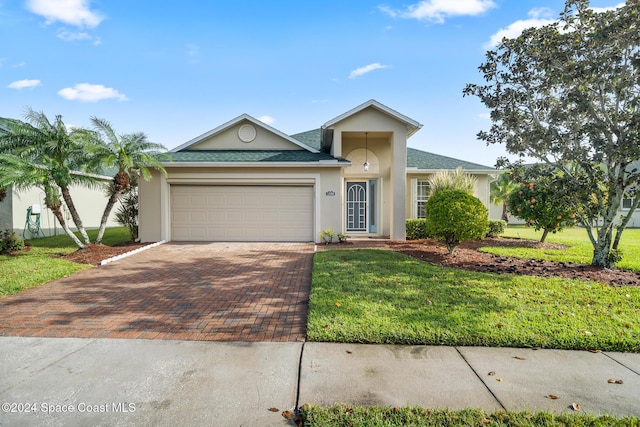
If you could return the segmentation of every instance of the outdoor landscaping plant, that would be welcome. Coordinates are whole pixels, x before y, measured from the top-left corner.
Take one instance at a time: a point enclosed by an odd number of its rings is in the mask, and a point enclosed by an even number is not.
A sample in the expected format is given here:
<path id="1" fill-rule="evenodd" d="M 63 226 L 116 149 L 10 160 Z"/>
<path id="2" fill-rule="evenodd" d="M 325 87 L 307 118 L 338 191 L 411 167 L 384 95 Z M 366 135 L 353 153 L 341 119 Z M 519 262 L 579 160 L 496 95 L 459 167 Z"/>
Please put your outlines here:
<path id="1" fill-rule="evenodd" d="M 492 125 L 490 130 L 478 132 L 478 138 L 489 144 L 503 144 L 511 155 L 531 158 L 545 166 L 536 171 L 540 176 L 553 178 L 561 186 L 576 220 L 585 228 L 593 249 L 591 265 L 604 268 L 614 267 L 621 236 L 640 202 L 640 169 L 636 165 L 640 161 L 639 126 L 640 86 L 638 82 L 638 47 L 640 43 L 640 18 L 637 1 L 630 1 L 605 11 L 595 11 L 588 0 L 567 0 L 559 19 L 545 26 L 528 28 L 515 38 L 504 38 L 495 49 L 486 53 L 486 61 L 479 66 L 484 84 L 467 84 L 463 94 L 477 96 L 490 111 Z M 619 217 L 623 198 L 630 199 L 629 210 Z M 511 163 L 505 157 L 498 162 L 497 167 L 508 167 Z"/>
<path id="2" fill-rule="evenodd" d="M 576 216 L 558 184 L 554 180 L 538 178 L 522 184 L 511 194 L 508 201 L 510 212 L 515 216 L 524 220 L 527 226 L 531 226 L 536 230 L 543 230 L 540 241 L 544 242 L 550 232 L 555 233 L 563 229 L 574 225 Z"/>
<path id="3" fill-rule="evenodd" d="M 455 247 L 463 241 L 483 238 L 488 231 L 488 213 L 486 207 L 479 199 L 462 190 L 440 190 L 430 197 L 425 205 L 426 221 L 426 230 L 429 235 L 442 241 L 447 245 L 450 254 L 454 253 Z"/>
<path id="4" fill-rule="evenodd" d="M 19 189 L 38 187 L 45 193 L 45 206 L 50 209 L 65 232 L 80 249 L 91 243 L 69 189 L 75 185 L 93 187 L 102 185 L 99 175 L 104 173 L 105 168 L 117 168 L 108 193 L 109 199 L 104 209 L 100 226 L 94 242 L 101 243 L 110 212 L 123 191 L 129 188 L 130 174 L 138 174 L 147 180 L 151 177 L 150 167 L 165 172 L 160 160 L 164 157 L 158 152 L 165 149 L 162 145 L 149 142 L 145 134 L 139 133 L 118 135 L 107 121 L 93 118 L 94 130 L 66 126 L 60 114 L 51 122 L 44 113 L 28 108 L 25 114 L 25 121 L 9 118 L 0 118 L 0 188 L 12 187 Z M 79 237 L 72 232 L 62 214 L 62 198 L 79 233 Z"/>
<path id="5" fill-rule="evenodd" d="M 486 273 L 436 266 L 406 255 L 384 250 L 357 249 L 321 251 L 315 255 L 308 315 L 307 337 L 313 341 L 404 344 L 528 347 L 582 350 L 640 351 L 640 287 L 612 286 L 597 282 L 562 278 Z"/>
<path id="6" fill-rule="evenodd" d="M 422 218 L 415 219 L 406 219 L 406 236 L 407 240 L 412 240 L 425 239 L 429 237 L 426 226 L 426 219 Z"/>
<path id="7" fill-rule="evenodd" d="M 6 230 L 0 232 L 0 254 L 5 254 L 22 250 L 24 247 L 24 241 L 17 236 L 12 230 Z"/>
<path id="8" fill-rule="evenodd" d="M 530 427 L 534 426 L 583 427 L 628 427 L 637 426 L 640 421 L 637 417 L 616 417 L 608 415 L 593 415 L 581 413 L 570 413 L 556 414 L 540 411 L 533 413 L 527 411 L 515 412 L 498 411 L 489 413 L 481 409 L 467 409 L 455 411 L 444 409 L 430 409 L 418 407 L 383 407 L 375 406 L 365 407 L 353 405 L 336 405 L 324 408 L 316 405 L 302 405 L 301 414 L 305 426 L 314 427 L 403 427 L 407 426 L 434 427 L 456 427 L 460 426 L 475 427 Z"/>
<path id="9" fill-rule="evenodd" d="M 319 232 L 319 234 L 325 244 L 331 244 L 333 240 L 336 235 L 336 234 L 332 227 L 328 227 L 328 228 L 324 230 Z"/>
<path id="10" fill-rule="evenodd" d="M 503 234 L 504 233 L 507 226 L 507 223 L 503 220 L 489 220 L 489 230 L 486 235 L 486 237 L 489 237 L 494 238 L 499 236 Z"/>

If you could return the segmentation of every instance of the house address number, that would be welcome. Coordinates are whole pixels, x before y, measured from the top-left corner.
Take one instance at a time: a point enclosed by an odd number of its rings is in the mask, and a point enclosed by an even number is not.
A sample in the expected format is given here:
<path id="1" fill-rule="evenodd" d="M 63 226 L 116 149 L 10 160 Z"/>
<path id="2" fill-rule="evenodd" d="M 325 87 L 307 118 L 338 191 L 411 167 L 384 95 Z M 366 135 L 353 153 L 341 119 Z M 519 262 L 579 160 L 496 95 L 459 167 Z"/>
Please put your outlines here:
<path id="1" fill-rule="evenodd" d="M 335 191 L 330 191 L 332 190 L 326 192 L 327 197 L 328 196 L 335 196 L 336 192 L 335 194 Z"/>

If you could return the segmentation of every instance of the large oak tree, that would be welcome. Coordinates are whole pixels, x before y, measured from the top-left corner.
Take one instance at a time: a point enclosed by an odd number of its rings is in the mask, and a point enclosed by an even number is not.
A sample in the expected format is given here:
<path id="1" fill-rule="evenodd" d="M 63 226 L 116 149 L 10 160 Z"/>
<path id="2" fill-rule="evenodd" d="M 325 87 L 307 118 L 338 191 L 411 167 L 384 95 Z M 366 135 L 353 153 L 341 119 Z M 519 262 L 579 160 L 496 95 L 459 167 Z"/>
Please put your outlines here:
<path id="1" fill-rule="evenodd" d="M 479 67 L 486 84 L 467 84 L 463 94 L 477 96 L 491 112 L 492 127 L 477 136 L 488 144 L 504 144 L 508 153 L 533 158 L 549 167 L 540 169 L 562 183 L 565 193 L 571 196 L 569 202 L 580 224 L 585 227 L 594 249 L 592 264 L 601 267 L 613 267 L 621 236 L 639 201 L 640 117 L 640 0 L 628 0 L 623 7 L 598 13 L 591 9 L 588 0 L 568 0 L 556 24 L 526 30 L 517 38 L 503 40 L 496 49 L 486 53 L 486 62 Z M 631 207 L 621 218 L 618 213 L 624 197 L 634 199 Z M 508 166 L 507 159 L 499 159 L 499 166 Z"/>

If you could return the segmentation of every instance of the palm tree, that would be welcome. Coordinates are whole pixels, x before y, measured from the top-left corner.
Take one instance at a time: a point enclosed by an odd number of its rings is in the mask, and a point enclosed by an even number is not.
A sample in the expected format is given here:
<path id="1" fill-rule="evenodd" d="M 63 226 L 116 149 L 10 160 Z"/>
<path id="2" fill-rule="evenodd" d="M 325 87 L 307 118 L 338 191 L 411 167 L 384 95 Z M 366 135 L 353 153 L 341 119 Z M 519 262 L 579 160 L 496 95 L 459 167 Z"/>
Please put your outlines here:
<path id="1" fill-rule="evenodd" d="M 95 244 L 100 244 L 103 236 L 110 213 L 121 194 L 130 187 L 131 175 L 138 174 L 146 180 L 151 178 L 151 169 L 157 169 L 166 175 L 166 172 L 160 161 L 168 157 L 159 153 L 167 149 L 162 145 L 148 141 L 147 136 L 141 132 L 117 135 L 109 121 L 92 117 L 91 120 L 95 128 L 94 137 L 96 142 L 93 146 L 94 167 L 98 165 L 109 168 L 118 168 L 109 187 L 110 196 L 104 210 Z"/>
<path id="2" fill-rule="evenodd" d="M 511 193 L 518 188 L 517 184 L 511 180 L 510 174 L 505 172 L 500 174 L 498 178 L 490 184 L 490 198 L 492 203 L 497 205 L 502 204 L 503 209 L 502 214 L 502 219 L 507 223 L 509 219 L 508 212 L 508 200 Z"/>
<path id="3" fill-rule="evenodd" d="M 44 113 L 35 111 L 29 108 L 24 115 L 26 122 L 14 119 L 0 118 L 0 153 L 9 153 L 41 167 L 45 170 L 48 179 L 58 187 L 75 225 L 85 243 L 89 245 L 90 241 L 71 196 L 69 189 L 71 185 L 76 184 L 95 186 L 98 178 L 89 174 L 78 174 L 73 171 L 82 171 L 86 162 L 91 142 L 83 136 L 82 130 L 76 129 L 69 129 L 62 120 L 62 116 L 58 115 L 51 123 Z M 81 249 L 85 245 L 78 245 Z"/>
<path id="4" fill-rule="evenodd" d="M 60 198 L 60 192 L 57 186 L 51 181 L 48 170 L 41 166 L 11 154 L 0 154 L 0 187 L 13 188 L 19 191 L 34 187 L 40 188 L 45 194 L 44 204 L 55 216 L 63 229 L 80 249 L 86 247 L 68 227 L 61 209 L 62 205 Z"/>

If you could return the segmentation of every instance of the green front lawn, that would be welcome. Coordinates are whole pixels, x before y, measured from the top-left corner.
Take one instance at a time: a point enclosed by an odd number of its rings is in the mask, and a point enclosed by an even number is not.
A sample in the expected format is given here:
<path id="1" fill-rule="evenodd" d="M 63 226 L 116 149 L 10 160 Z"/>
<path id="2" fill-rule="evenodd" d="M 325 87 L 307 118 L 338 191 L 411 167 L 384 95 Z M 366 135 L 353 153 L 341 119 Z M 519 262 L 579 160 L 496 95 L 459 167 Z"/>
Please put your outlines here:
<path id="1" fill-rule="evenodd" d="M 600 283 L 563 279 L 481 273 L 434 266 L 402 254 L 380 250 L 363 249 L 359 250 L 334 250 L 315 254 L 308 320 L 308 339 L 313 341 L 443 345 L 529 347 L 567 349 L 595 349 L 640 352 L 640 288 L 608 286 Z"/>
<path id="2" fill-rule="evenodd" d="M 34 239 L 26 241 L 31 245 L 31 250 L 15 255 L 0 255 L 0 269 L 2 273 L 0 277 L 0 297 L 13 294 L 25 289 L 43 284 L 69 275 L 79 271 L 91 268 L 90 265 L 80 264 L 67 261 L 60 257 L 75 251 L 77 247 L 67 235 L 63 234 L 58 236 Z M 128 242 L 130 238 L 127 228 L 123 227 L 106 229 L 103 243 L 107 245 Z M 98 230 L 87 231 L 91 239 L 95 239 Z"/>
<path id="3" fill-rule="evenodd" d="M 305 426 L 314 427 L 377 427 L 414 426 L 429 427 L 463 426 L 492 427 L 507 426 L 518 427 L 523 426 L 604 427 L 624 427 L 638 426 L 639 420 L 635 417 L 625 417 L 621 418 L 605 415 L 597 416 L 585 414 L 553 414 L 546 412 L 496 412 L 491 414 L 479 409 L 468 409 L 457 411 L 424 409 L 419 407 L 409 408 L 354 407 L 342 405 L 338 405 L 326 408 L 313 405 L 306 405 L 301 408 L 301 415 Z"/>
<path id="4" fill-rule="evenodd" d="M 593 253 L 593 249 L 585 228 L 573 227 L 557 233 L 548 235 L 547 242 L 564 244 L 570 247 L 566 249 L 542 249 L 495 247 L 486 247 L 481 249 L 482 251 L 499 255 L 528 259 L 539 259 L 560 262 L 572 262 L 590 265 Z M 616 266 L 622 269 L 640 271 L 640 228 L 624 229 L 620 246 L 623 253 L 623 260 Z M 542 231 L 536 232 L 533 228 L 522 226 L 508 226 L 502 237 L 529 239 L 539 241 L 542 235 Z"/>

